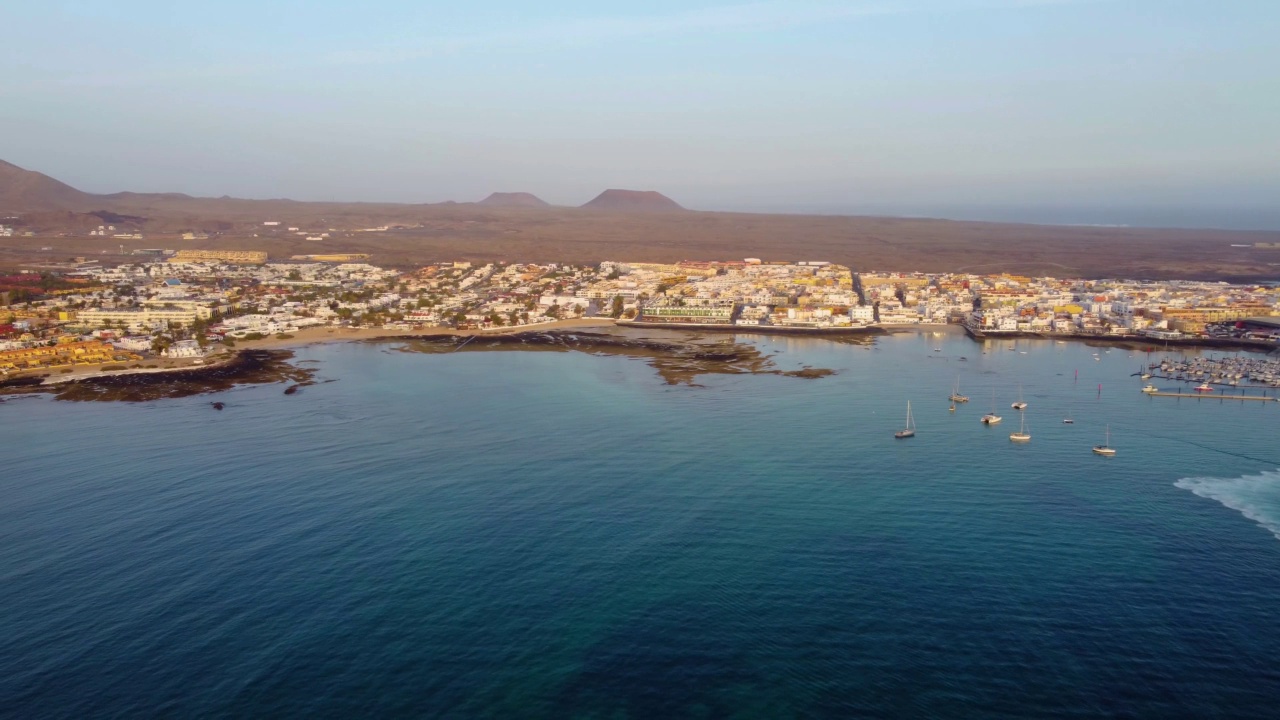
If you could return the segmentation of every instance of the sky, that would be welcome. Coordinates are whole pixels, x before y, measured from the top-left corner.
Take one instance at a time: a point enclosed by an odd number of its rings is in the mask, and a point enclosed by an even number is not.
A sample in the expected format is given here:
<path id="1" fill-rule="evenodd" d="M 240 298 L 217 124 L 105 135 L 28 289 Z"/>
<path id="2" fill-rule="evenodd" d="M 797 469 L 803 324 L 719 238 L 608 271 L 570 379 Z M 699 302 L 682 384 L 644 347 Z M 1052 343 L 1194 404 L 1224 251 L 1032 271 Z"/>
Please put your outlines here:
<path id="1" fill-rule="evenodd" d="M 0 158 L 93 192 L 172 191 L 206 196 L 419 202 L 478 200 L 492 191 L 528 191 L 556 204 L 580 204 L 607 187 L 659 190 L 691 208 L 790 211 L 896 208 L 905 214 L 949 207 L 959 214 L 997 207 L 1224 208 L 1248 212 L 1275 205 L 1280 193 L 1280 3 L 1273 0 L 733 0 L 557 1 L 191 2 L 111 0 L 0 0 Z"/>

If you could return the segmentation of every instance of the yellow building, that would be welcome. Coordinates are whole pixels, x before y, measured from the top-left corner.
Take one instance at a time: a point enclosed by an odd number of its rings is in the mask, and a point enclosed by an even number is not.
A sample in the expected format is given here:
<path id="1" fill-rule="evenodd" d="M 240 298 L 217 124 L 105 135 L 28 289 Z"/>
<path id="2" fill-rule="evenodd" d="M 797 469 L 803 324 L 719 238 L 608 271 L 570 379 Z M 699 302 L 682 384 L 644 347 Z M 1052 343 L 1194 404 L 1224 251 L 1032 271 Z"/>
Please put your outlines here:
<path id="1" fill-rule="evenodd" d="M 80 365 L 141 360 L 139 355 L 116 348 L 110 344 L 99 341 L 60 342 L 54 346 L 45 346 L 5 351 L 0 351 L 0 370 L 12 371 L 16 370 L 41 369 Z"/>
<path id="2" fill-rule="evenodd" d="M 190 263 L 197 262 L 223 262 L 233 264 L 264 264 L 267 260 L 267 253 L 263 251 L 214 250 L 181 250 L 167 260 L 176 263 L 186 262 Z"/>
<path id="3" fill-rule="evenodd" d="M 1216 307 L 1174 308 L 1167 307 L 1162 310 L 1163 316 L 1168 322 L 1170 328 L 1188 333 L 1196 333 L 1203 332 L 1206 324 L 1232 321 L 1253 317 L 1271 316 L 1275 314 L 1274 308 L 1265 305 L 1247 304 L 1234 305 L 1236 306 Z"/>

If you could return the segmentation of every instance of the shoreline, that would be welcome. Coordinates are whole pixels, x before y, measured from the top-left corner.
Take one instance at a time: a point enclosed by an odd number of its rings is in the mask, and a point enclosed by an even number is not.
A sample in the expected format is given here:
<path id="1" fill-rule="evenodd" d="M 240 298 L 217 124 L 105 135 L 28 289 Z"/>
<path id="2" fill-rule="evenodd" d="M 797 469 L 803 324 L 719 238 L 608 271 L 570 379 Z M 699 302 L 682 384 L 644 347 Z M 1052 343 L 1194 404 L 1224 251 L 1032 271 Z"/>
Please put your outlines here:
<path id="1" fill-rule="evenodd" d="M 975 342 L 980 343 L 993 340 L 1010 339 L 1034 339 L 1050 341 L 1081 342 L 1087 345 L 1092 344 L 1127 347 L 1138 349 L 1151 348 L 1160 349 L 1165 347 L 1221 349 L 1254 352 L 1269 354 L 1280 350 L 1280 343 L 1273 343 L 1226 338 L 1196 338 L 1160 339 L 1138 336 L 1084 335 L 1024 332 L 1003 332 L 989 334 L 979 331 L 975 332 L 963 325 L 955 325 Z"/>
<path id="2" fill-rule="evenodd" d="M 159 385 L 165 383 L 199 382 L 201 378 L 216 377 L 220 383 L 226 379 L 224 371 L 231 368 L 233 377 L 250 364 L 256 372 L 266 356 L 293 356 L 292 349 L 314 345 L 344 342 L 387 342 L 458 338 L 501 338 L 505 336 L 549 333 L 554 335 L 566 330 L 596 328 L 605 335 L 618 328 L 696 334 L 710 331 L 719 335 L 782 336 L 840 339 L 858 335 L 873 341 L 875 337 L 912 333 L 965 333 L 975 344 L 1004 339 L 1015 340 L 1022 339 L 1080 343 L 1143 350 L 1149 348 L 1203 348 L 1272 354 L 1280 349 L 1278 345 L 1217 338 L 1189 338 L 1157 342 L 1148 338 L 1066 335 L 1022 332 L 975 336 L 967 327 L 959 324 L 897 324 L 823 330 L 807 328 L 781 328 L 770 326 L 709 326 L 642 323 L 616 321 L 612 318 L 582 318 L 539 324 L 479 330 L 462 330 L 440 327 L 413 329 L 394 329 L 317 327 L 300 330 L 285 338 L 273 337 L 238 343 L 205 358 L 203 364 L 127 369 L 54 375 L 47 373 L 20 374 L 0 380 L 0 395 L 63 393 L 68 388 L 86 385 Z M 520 350 L 526 344 L 502 342 L 503 349 Z M 222 387 L 199 392 L 215 392 Z"/>
<path id="3" fill-rule="evenodd" d="M 683 330 L 693 332 L 713 332 L 743 334 L 786 335 L 804 335 L 816 337 L 860 335 L 882 335 L 886 333 L 882 326 L 867 326 L 834 328 L 809 328 L 771 325 L 747 326 L 718 324 L 668 323 L 650 323 L 641 321 L 619 320 L 615 324 L 620 327 L 661 330 Z"/>

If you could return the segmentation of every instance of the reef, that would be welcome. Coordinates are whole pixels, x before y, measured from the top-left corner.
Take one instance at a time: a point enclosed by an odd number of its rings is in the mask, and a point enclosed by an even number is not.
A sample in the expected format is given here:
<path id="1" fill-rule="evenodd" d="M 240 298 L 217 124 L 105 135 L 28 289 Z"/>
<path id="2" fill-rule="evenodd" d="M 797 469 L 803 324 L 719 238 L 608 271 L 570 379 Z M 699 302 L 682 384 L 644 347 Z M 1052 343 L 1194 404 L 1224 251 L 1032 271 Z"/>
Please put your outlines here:
<path id="1" fill-rule="evenodd" d="M 46 384 L 43 377 L 22 377 L 0 382 L 0 394 L 50 393 L 56 400 L 141 402 L 165 398 L 178 398 L 226 390 L 239 385 L 291 382 L 297 387 L 313 384 L 315 371 L 309 368 L 300 368 L 290 363 L 293 353 L 286 350 L 242 350 L 229 360 L 213 365 L 160 371 L 107 374 Z"/>
<path id="2" fill-rule="evenodd" d="M 770 357 L 752 345 L 721 337 L 710 339 L 700 335 L 680 335 L 673 333 L 658 337 L 611 333 L 571 331 L 513 333 L 497 335 L 461 335 L 443 334 L 371 339 L 365 342 L 397 342 L 400 351 L 433 354 L 460 352 L 507 351 L 518 350 L 529 351 L 580 352 L 601 356 L 620 356 L 644 359 L 668 385 L 696 385 L 695 380 L 703 375 L 757 374 L 816 379 L 834 374 L 835 370 L 808 368 L 793 370 L 780 370 Z"/>

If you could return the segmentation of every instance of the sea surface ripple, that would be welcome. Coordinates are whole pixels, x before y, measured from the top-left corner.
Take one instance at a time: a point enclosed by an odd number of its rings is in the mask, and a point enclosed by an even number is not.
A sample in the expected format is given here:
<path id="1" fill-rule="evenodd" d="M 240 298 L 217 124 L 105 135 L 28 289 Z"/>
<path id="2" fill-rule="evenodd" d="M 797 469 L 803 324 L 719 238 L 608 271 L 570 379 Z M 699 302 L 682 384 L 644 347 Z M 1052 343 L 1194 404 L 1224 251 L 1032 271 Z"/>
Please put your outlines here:
<path id="1" fill-rule="evenodd" d="M 492 352 L 421 355 L 356 344 L 305 348 L 326 382 L 285 397 L 278 386 L 240 388 L 217 396 L 227 408 L 215 413 L 206 396 L 141 404 L 87 404 L 23 398 L 0 405 L 5 431 L 0 513 L 0 717 L 602 717 L 1271 718 L 1280 706 L 1280 624 L 1274 620 L 1280 591 L 1280 404 L 1144 397 L 1132 372 L 1161 354 L 1024 340 L 977 344 L 961 336 L 908 333 L 863 347 L 802 338 L 753 338 L 782 368 L 829 367 L 839 374 L 819 380 L 745 375 L 703 377 L 701 387 L 667 386 L 643 360 L 567 353 Z M 1032 443 L 1010 444 L 1021 385 Z M 893 440 L 910 399 L 920 432 L 912 441 Z M 972 400 L 950 413 L 946 398 L 956 380 Z M 1092 455 L 1108 426 L 1116 457 Z M 993 428 L 977 421 L 994 404 L 1005 420 Z"/>

